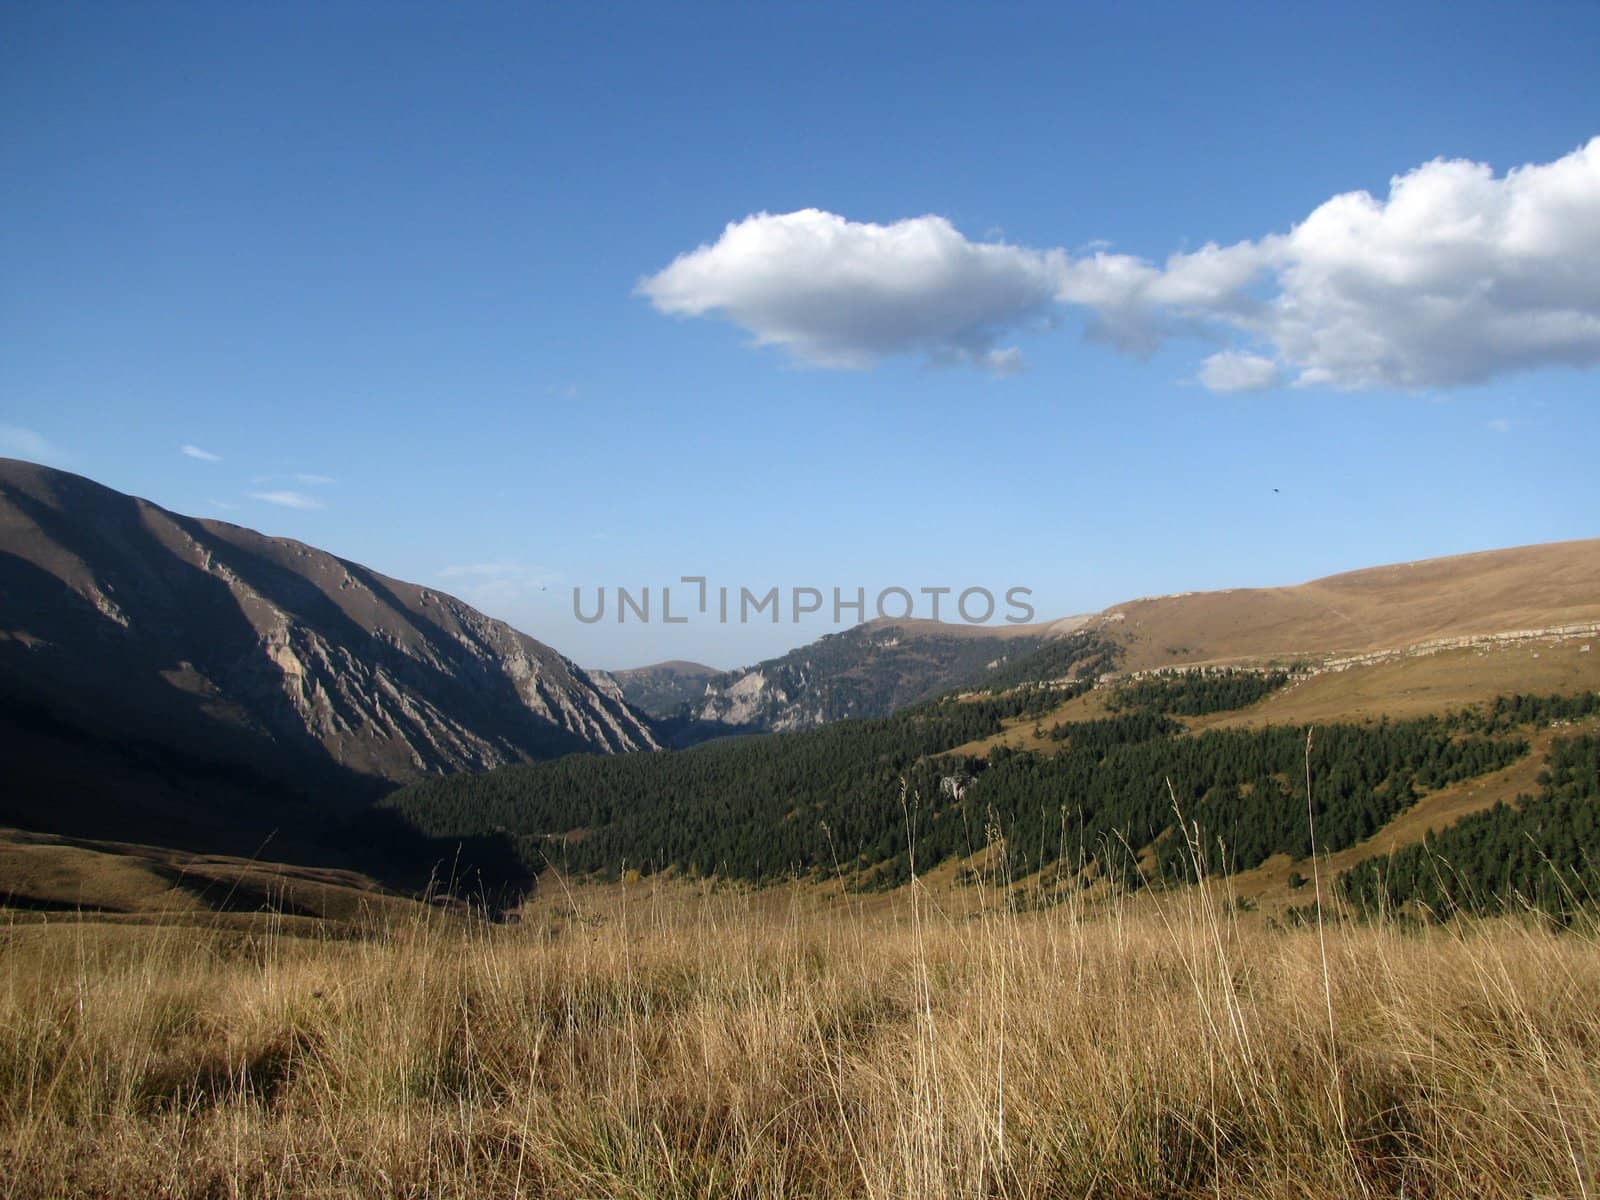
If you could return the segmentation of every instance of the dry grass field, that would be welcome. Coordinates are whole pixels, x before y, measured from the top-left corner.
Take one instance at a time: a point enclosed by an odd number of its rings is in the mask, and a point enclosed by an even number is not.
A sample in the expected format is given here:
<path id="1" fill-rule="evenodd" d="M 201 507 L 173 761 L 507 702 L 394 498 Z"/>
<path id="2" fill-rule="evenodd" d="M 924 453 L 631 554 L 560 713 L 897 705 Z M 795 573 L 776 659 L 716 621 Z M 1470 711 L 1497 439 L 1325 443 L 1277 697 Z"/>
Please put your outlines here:
<path id="1" fill-rule="evenodd" d="M 1600 1183 L 1600 945 L 1590 931 L 1549 932 L 1530 920 L 1418 930 L 1380 922 L 1274 931 L 1193 888 L 1151 902 L 945 915 L 916 887 L 866 907 L 813 892 L 646 885 L 543 893 L 518 926 L 475 927 L 446 915 L 416 916 L 367 938 L 316 938 L 268 928 L 108 926 L 91 919 L 32 921 L 0 928 L 0 1195 L 33 1196 L 1463 1197 L 1588 1196 Z"/>

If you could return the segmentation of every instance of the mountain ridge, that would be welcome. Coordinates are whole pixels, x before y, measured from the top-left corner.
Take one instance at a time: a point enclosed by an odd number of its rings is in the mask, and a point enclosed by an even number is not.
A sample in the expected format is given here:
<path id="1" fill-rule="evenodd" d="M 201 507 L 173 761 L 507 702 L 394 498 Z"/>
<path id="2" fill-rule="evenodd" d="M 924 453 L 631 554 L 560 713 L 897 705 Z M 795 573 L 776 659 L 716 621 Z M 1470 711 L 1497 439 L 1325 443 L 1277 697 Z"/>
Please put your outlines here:
<path id="1" fill-rule="evenodd" d="M 786 653 L 748 666 L 706 675 L 682 672 L 614 673 L 628 698 L 662 721 L 675 722 L 700 731 L 779 732 L 808 728 L 840 719 L 879 717 L 953 687 L 981 685 L 986 674 L 1041 647 L 1061 621 L 1014 626 L 965 625 L 926 620 L 882 618 L 829 634 Z"/>
<path id="2" fill-rule="evenodd" d="M 549 647 L 437 590 L 400 581 L 291 539 L 275 538 L 223 521 L 184 516 L 70 473 L 16 460 L 0 460 L 0 703 L 88 736 L 108 736 L 251 771 L 292 786 L 362 784 L 373 790 L 428 774 L 485 769 L 577 750 L 626 751 L 658 745 L 648 723 L 606 680 L 597 680 Z"/>

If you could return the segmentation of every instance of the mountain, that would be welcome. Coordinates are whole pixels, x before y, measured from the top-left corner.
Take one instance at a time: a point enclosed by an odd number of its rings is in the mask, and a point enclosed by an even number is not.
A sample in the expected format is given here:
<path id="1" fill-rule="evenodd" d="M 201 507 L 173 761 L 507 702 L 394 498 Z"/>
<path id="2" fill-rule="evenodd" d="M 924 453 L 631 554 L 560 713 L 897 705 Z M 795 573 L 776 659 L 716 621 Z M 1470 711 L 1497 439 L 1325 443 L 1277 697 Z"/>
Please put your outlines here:
<path id="1" fill-rule="evenodd" d="M 107 833 L 102 820 L 129 809 L 159 811 L 169 825 L 216 817 L 208 808 L 266 806 L 265 796 L 295 796 L 308 805 L 354 804 L 397 783 L 436 773 L 475 771 L 577 751 L 612 752 L 656 748 L 648 722 L 608 681 L 597 681 L 554 650 L 442 593 L 393 579 L 311 547 L 219 521 L 183 516 L 71 474 L 16 460 L 0 460 L 0 742 L 15 770 L 0 819 L 34 820 L 46 804 L 59 826 L 75 806 L 94 808 L 93 833 Z"/>
<path id="2" fill-rule="evenodd" d="M 793 731 L 847 718 L 883 717 L 898 709 L 956 687 L 979 686 L 1001 668 L 1035 652 L 1053 636 L 1073 626 L 1073 621 L 1012 626 L 975 626 L 924 620 L 878 619 L 823 638 L 781 656 L 745 668 L 702 676 L 681 672 L 668 679 L 660 678 L 653 706 L 640 705 L 658 716 L 698 724 L 700 728 L 754 732 Z M 630 686 L 618 672 L 625 694 Z"/>
<path id="3" fill-rule="evenodd" d="M 613 680 L 629 703 L 653 717 L 668 718 L 679 714 L 684 704 L 703 694 L 706 681 L 723 673 L 717 668 L 680 659 L 639 667 L 602 673 Z M 602 672 L 590 672 L 598 678 Z"/>

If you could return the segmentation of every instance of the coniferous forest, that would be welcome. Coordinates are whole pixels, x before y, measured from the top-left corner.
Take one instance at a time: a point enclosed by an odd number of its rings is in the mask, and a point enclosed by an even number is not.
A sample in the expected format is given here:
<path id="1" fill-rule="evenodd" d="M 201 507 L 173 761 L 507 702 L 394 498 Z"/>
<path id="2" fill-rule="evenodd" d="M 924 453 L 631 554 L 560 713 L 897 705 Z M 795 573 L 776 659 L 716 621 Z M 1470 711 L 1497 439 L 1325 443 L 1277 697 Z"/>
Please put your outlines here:
<path id="1" fill-rule="evenodd" d="M 948 696 L 882 720 L 840 722 L 811 731 L 713 743 L 689 750 L 616 757 L 582 756 L 413 785 L 387 799 L 386 812 L 431 838 L 503 835 L 533 871 L 552 864 L 579 874 L 614 877 L 626 869 L 762 881 L 839 874 L 853 886 L 885 887 L 1003 838 L 1013 876 L 1042 871 L 1068 882 L 1110 877 L 1131 888 L 1192 877 L 1196 860 L 1209 873 L 1248 869 L 1279 853 L 1300 859 L 1316 848 L 1330 853 L 1364 840 L 1425 793 L 1508 766 L 1527 753 L 1526 729 L 1594 712 L 1594 697 L 1505 697 L 1485 708 L 1403 721 L 1328 725 L 1309 731 L 1291 726 L 1188 732 L 1172 712 L 1211 711 L 1226 699 L 1249 703 L 1280 678 L 1242 675 L 1146 681 L 1120 691 L 1117 715 L 1052 725 L 1046 752 L 992 746 L 985 757 L 953 751 L 1060 704 L 1062 691 L 1035 684 L 997 695 Z M 1356 879 L 1351 895 L 1364 896 L 1372 884 Z M 1564 802 L 1585 802 L 1565 784 Z"/>
<path id="2" fill-rule="evenodd" d="M 1471 816 L 1386 858 L 1365 860 L 1340 878 L 1345 897 L 1367 910 L 1393 911 L 1412 904 L 1439 918 L 1462 912 L 1491 914 L 1532 909 L 1564 918 L 1600 899 L 1600 791 L 1600 739 L 1590 735 L 1556 739 L 1547 758 L 1540 792 Z"/>

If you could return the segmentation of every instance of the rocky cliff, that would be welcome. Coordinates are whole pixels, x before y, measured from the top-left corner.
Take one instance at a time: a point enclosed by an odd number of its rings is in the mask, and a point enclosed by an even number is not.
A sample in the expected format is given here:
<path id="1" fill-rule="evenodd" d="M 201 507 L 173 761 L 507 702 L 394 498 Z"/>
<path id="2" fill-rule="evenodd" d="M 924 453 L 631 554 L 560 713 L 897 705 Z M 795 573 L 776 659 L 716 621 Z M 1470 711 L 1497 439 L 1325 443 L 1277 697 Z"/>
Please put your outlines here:
<path id="1" fill-rule="evenodd" d="M 446 594 L 387 577 L 312 547 L 219 521 L 182 516 L 77 476 L 20 461 L 0 460 L 0 698 L 10 719 L 43 720 L 105 739 L 146 744 L 292 781 L 324 767 L 382 783 L 434 773 L 477 770 L 574 751 L 616 752 L 656 747 L 647 719 L 627 704 L 613 681 L 597 681 L 554 650 Z"/>

